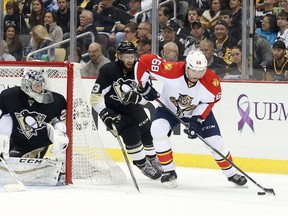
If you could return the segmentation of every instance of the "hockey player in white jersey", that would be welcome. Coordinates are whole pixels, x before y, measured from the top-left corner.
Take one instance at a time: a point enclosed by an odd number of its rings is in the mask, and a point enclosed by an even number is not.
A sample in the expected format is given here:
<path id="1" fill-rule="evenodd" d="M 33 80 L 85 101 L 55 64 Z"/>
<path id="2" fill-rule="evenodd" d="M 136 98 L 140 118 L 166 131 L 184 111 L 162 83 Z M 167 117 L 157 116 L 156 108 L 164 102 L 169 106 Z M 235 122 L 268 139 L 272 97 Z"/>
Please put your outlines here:
<path id="1" fill-rule="evenodd" d="M 183 131 L 188 134 L 188 138 L 193 139 L 197 138 L 196 132 L 204 138 L 207 142 L 230 160 L 233 161 L 232 156 L 228 148 L 223 142 L 219 127 L 212 111 L 213 106 L 221 99 L 221 89 L 219 77 L 213 72 L 207 68 L 207 61 L 204 55 L 199 51 L 191 51 L 186 58 L 186 62 L 168 62 L 154 54 L 147 54 L 141 56 L 135 67 L 135 78 L 138 83 L 138 92 L 147 100 L 152 101 L 159 97 L 159 93 L 150 85 L 149 78 L 152 76 L 163 83 L 163 88 L 160 99 L 166 106 L 180 118 L 190 126 Z M 173 159 L 172 148 L 168 134 L 180 123 L 177 119 L 163 107 L 159 106 L 156 109 L 151 128 L 151 133 L 158 158 L 164 171 L 160 181 L 168 187 L 177 187 L 177 176 Z M 214 158 L 220 168 L 228 180 L 240 186 L 245 185 L 247 181 L 245 177 L 237 173 L 235 168 L 216 153 L 212 152 Z"/>

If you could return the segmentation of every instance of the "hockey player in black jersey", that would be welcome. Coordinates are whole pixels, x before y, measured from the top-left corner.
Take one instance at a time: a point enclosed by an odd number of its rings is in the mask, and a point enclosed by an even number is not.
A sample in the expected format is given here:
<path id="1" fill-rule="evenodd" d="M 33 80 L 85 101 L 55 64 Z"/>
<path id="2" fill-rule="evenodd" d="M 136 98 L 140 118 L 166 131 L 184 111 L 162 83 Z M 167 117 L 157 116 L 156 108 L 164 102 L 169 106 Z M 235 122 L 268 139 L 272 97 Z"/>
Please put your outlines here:
<path id="1" fill-rule="evenodd" d="M 21 86 L 14 87 L 3 90 L 0 95 L 0 156 L 6 160 L 10 157 L 25 158 L 43 158 L 50 144 L 54 143 L 54 151 L 61 151 L 67 147 L 68 143 L 68 139 L 66 135 L 66 126 L 65 122 L 66 118 L 66 101 L 63 96 L 47 89 L 48 76 L 46 77 L 43 69 L 37 69 L 25 69 L 21 82 Z"/>
<path id="2" fill-rule="evenodd" d="M 102 120 L 109 129 L 112 130 L 112 124 L 114 124 L 119 134 L 122 138 L 126 147 L 126 150 L 133 160 L 133 164 L 137 166 L 141 170 L 143 174 L 152 179 L 157 179 L 161 177 L 162 169 L 160 164 L 156 156 L 155 150 L 152 141 L 152 137 L 150 133 L 151 122 L 141 104 L 147 102 L 135 91 L 136 87 L 134 79 L 134 68 L 137 57 L 137 51 L 134 45 L 130 42 L 121 42 L 117 49 L 118 61 L 113 62 L 106 64 L 100 69 L 99 76 L 96 80 L 91 95 L 91 104 L 93 108 L 99 115 Z"/>

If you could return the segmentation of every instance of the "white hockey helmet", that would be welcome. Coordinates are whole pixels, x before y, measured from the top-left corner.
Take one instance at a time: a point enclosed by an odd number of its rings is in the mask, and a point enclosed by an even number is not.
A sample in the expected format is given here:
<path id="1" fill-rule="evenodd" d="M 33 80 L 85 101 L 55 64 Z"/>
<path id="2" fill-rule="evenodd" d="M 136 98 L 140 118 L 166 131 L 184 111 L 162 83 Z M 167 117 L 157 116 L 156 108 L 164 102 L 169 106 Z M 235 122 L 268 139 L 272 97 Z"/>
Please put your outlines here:
<path id="1" fill-rule="evenodd" d="M 48 77 L 44 75 L 46 74 L 43 69 L 31 69 L 25 68 L 24 70 L 23 77 L 21 81 L 21 90 L 27 94 L 28 96 L 32 98 L 39 103 L 43 103 L 45 104 L 52 103 L 53 99 L 52 92 L 47 89 L 47 85 Z"/>
<path id="2" fill-rule="evenodd" d="M 203 77 L 206 71 L 207 65 L 207 60 L 204 54 L 200 51 L 190 51 L 187 56 L 186 59 L 186 75 L 188 79 L 199 79 Z"/>

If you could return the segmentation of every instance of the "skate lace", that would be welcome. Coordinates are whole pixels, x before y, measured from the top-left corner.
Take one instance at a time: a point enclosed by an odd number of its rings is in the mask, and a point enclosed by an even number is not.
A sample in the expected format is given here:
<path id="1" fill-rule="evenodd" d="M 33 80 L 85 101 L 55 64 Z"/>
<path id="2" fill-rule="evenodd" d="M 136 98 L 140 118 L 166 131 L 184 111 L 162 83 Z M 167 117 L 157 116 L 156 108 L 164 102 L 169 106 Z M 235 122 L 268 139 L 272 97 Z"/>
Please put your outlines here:
<path id="1" fill-rule="evenodd" d="M 154 175 L 157 171 L 155 168 L 147 164 L 142 168 L 142 171 L 148 174 Z"/>
<path id="2" fill-rule="evenodd" d="M 241 177 L 241 175 L 237 174 L 236 173 L 233 177 L 234 180 L 238 181 Z"/>

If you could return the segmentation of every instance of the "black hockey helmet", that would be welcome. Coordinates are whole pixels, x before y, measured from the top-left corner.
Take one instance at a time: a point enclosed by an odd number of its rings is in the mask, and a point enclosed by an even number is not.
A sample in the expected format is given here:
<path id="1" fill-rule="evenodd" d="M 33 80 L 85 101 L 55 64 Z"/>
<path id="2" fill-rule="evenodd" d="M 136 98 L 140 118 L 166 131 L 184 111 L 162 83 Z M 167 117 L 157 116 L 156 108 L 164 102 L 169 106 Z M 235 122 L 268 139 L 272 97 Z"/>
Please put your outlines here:
<path id="1" fill-rule="evenodd" d="M 124 41 L 120 43 L 117 48 L 118 55 L 121 54 L 130 53 L 134 54 L 132 53 L 137 53 L 137 50 L 133 43 L 128 41 Z"/>

